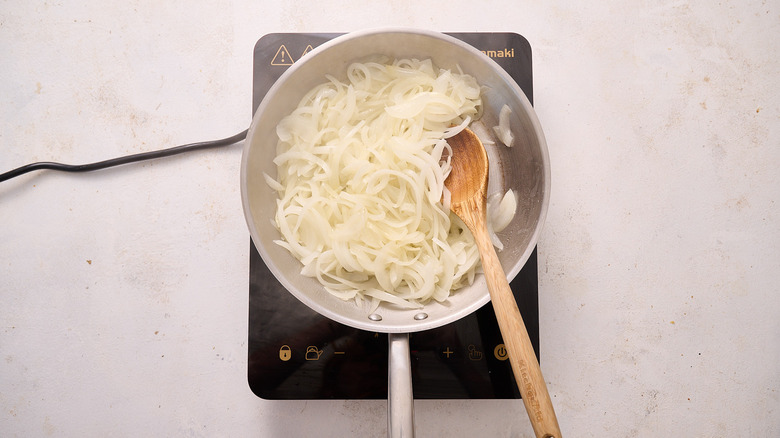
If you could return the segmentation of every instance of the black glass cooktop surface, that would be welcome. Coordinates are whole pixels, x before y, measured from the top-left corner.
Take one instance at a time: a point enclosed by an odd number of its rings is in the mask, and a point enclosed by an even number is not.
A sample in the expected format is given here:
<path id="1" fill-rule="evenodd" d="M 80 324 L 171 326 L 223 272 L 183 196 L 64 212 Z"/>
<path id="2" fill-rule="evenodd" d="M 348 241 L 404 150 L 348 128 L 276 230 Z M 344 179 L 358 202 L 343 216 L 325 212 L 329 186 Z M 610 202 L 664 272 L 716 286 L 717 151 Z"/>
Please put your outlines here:
<path id="1" fill-rule="evenodd" d="M 350 328 L 321 316 L 297 300 L 272 275 L 250 241 L 248 364 L 248 381 L 251 389 L 258 397 L 275 400 L 324 399 L 385 399 L 387 395 L 387 335 Z M 492 306 L 488 303 L 472 314 L 444 327 L 411 334 L 410 341 L 414 397 L 418 399 L 503 399 L 520 397 L 505 351 Z M 309 51 L 340 34 L 300 33 L 265 34 L 257 43 L 254 50 L 253 111 L 257 108 L 267 91 L 285 70 Z M 526 39 L 516 33 L 449 33 L 487 54 L 508 72 L 533 103 L 532 87 L 531 48 Z M 537 257 L 535 249 L 527 263 L 510 284 L 538 358 L 539 347 Z"/>

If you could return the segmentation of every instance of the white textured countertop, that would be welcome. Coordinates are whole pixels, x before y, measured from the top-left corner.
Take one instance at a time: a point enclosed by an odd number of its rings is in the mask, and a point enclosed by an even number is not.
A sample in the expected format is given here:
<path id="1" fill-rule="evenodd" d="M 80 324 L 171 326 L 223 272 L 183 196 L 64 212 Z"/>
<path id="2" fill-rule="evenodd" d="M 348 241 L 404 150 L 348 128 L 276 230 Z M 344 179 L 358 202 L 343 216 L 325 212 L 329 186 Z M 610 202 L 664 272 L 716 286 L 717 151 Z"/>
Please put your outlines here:
<path id="1" fill-rule="evenodd" d="M 409 26 L 446 31 L 509 31 L 524 35 L 533 47 L 535 103 L 550 149 L 553 188 L 549 214 L 539 245 L 541 355 L 543 368 L 564 434 L 569 437 L 614 436 L 780 437 L 780 29 L 780 5 L 777 1 L 543 2 L 389 1 L 367 7 L 366 2 L 325 0 L 318 2 L 214 2 L 199 7 L 190 2 L 100 1 L 82 7 L 37 1 L 0 3 L 0 172 L 38 160 L 82 163 L 191 142 L 226 137 L 244 130 L 250 122 L 253 44 L 270 32 L 348 31 L 370 26 Z M 0 436 L 385 436 L 384 401 L 275 402 L 258 399 L 247 386 L 248 235 L 239 198 L 240 146 L 80 175 L 43 171 L 0 183 Z M 418 401 L 415 405 L 418 436 L 475 436 L 530 437 L 530 425 L 519 401 Z"/>

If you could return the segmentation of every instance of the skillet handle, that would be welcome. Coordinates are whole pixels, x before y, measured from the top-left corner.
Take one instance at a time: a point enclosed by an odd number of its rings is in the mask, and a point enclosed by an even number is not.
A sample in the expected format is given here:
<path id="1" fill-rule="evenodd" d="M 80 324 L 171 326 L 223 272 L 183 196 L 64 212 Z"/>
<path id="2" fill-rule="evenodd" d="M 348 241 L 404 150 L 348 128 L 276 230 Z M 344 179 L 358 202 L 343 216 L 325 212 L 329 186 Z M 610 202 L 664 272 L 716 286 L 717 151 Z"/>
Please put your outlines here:
<path id="1" fill-rule="evenodd" d="M 414 418 L 409 337 L 409 333 L 389 333 L 388 339 L 388 438 L 414 438 Z"/>

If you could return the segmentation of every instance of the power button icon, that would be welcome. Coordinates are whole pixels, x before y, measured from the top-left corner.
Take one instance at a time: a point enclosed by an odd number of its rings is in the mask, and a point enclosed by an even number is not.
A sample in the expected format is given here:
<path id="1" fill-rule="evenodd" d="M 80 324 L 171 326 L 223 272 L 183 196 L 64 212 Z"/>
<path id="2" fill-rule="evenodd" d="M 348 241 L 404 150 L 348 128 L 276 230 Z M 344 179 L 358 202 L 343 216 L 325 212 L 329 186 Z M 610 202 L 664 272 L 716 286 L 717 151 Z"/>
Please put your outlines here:
<path id="1" fill-rule="evenodd" d="M 494 349 L 494 356 L 499 360 L 503 361 L 508 359 L 508 354 L 505 346 L 502 342 L 502 344 L 498 344 Z"/>
<path id="2" fill-rule="evenodd" d="M 291 350 L 289 346 L 287 345 L 282 345 L 279 351 L 279 356 L 280 360 L 285 361 L 289 361 L 291 358 Z"/>

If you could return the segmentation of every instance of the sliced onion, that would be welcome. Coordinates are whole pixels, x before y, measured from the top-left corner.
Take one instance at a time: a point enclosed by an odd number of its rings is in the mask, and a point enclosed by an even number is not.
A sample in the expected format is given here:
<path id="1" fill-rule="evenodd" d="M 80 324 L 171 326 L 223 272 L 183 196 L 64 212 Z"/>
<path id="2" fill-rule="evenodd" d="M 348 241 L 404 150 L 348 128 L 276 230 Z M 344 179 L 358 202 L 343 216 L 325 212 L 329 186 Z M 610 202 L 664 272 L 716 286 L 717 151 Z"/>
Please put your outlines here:
<path id="1" fill-rule="evenodd" d="M 495 211 L 495 214 L 492 218 L 492 223 L 493 229 L 497 232 L 503 231 L 511 222 L 515 215 L 517 207 L 517 199 L 513 190 L 509 189 L 504 195 L 501 200 Z"/>
<path id="2" fill-rule="evenodd" d="M 499 192 L 490 196 L 487 201 L 487 227 L 491 241 L 498 251 L 502 250 L 504 246 L 497 234 L 505 229 L 515 216 L 517 207 L 517 199 L 514 190 L 510 189 L 502 196 Z"/>
<path id="3" fill-rule="evenodd" d="M 449 157 L 451 150 L 444 140 L 462 130 L 481 115 L 480 88 L 473 77 L 457 72 L 436 69 L 430 60 L 397 60 L 389 64 L 359 63 L 348 66 L 346 83 L 332 77 L 306 94 L 295 110 L 281 121 L 277 128 L 277 179 L 264 175 L 266 183 L 279 193 L 275 221 L 282 238 L 277 243 L 302 262 L 301 274 L 316 278 L 332 294 L 342 299 L 365 303 L 372 309 L 384 302 L 404 308 L 418 308 L 430 300 L 445 301 L 451 291 L 471 283 L 479 268 L 479 255 L 471 235 L 460 220 L 449 213 L 449 198 L 443 184 L 451 168 Z"/>
<path id="4" fill-rule="evenodd" d="M 505 146 L 509 147 L 513 146 L 514 138 L 510 128 L 510 123 L 509 118 L 512 112 L 508 105 L 505 104 L 500 111 L 499 116 L 499 124 L 493 128 L 494 132 L 498 138 Z"/>

